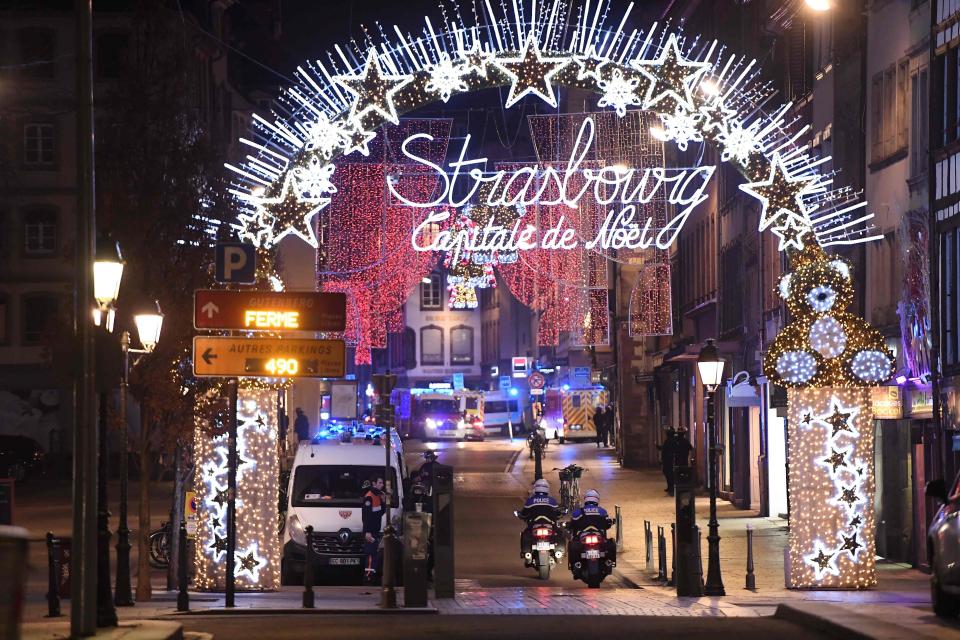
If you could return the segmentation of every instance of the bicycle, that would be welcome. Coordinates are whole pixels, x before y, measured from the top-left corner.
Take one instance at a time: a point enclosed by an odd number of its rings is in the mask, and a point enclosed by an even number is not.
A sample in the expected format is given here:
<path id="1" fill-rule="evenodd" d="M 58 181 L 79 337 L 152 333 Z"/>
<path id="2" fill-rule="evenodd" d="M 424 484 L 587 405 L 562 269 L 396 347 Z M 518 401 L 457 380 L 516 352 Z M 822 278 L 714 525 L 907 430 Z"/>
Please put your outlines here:
<path id="1" fill-rule="evenodd" d="M 588 470 L 575 464 L 571 464 L 564 468 L 554 468 L 553 470 L 559 472 L 560 482 L 560 504 L 563 509 L 570 511 L 578 507 L 581 501 L 580 481 L 583 471 Z"/>
<path id="2" fill-rule="evenodd" d="M 172 528 L 169 522 L 163 521 L 161 528 L 150 533 L 149 538 L 149 563 L 153 568 L 160 569 L 166 568 L 169 564 L 169 559 Z"/>

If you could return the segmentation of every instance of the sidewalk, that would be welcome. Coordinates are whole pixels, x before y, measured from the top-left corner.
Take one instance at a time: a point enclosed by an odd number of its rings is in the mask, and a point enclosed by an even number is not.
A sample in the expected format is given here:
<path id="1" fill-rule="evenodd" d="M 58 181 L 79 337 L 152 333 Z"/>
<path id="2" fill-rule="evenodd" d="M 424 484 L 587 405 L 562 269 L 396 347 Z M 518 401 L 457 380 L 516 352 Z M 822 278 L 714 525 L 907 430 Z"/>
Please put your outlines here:
<path id="1" fill-rule="evenodd" d="M 820 613 L 842 620 L 854 615 L 866 616 L 902 633 L 906 628 L 915 637 L 960 637 L 960 622 L 939 620 L 931 611 L 928 575 L 904 565 L 878 562 L 879 582 L 877 589 L 865 591 L 791 591 L 784 587 L 784 549 L 787 543 L 787 522 L 779 518 L 760 518 L 755 512 L 736 509 L 727 501 L 718 501 L 721 567 L 726 596 L 722 598 L 679 599 L 674 589 L 656 581 L 656 526 L 664 526 L 667 545 L 668 578 L 672 561 L 670 524 L 675 518 L 675 500 L 664 491 L 665 484 L 662 474 L 655 470 L 624 469 L 619 466 L 613 448 L 599 450 L 593 443 L 557 445 L 551 442 L 543 463 L 544 474 L 554 488 L 558 482 L 556 472 L 550 470 L 575 462 L 588 469 L 581 480 L 581 491 L 593 488 L 600 492 L 603 505 L 612 513 L 616 504 L 620 506 L 623 525 L 624 550 L 618 558 L 617 576 L 641 588 L 648 596 L 699 605 L 722 604 L 742 609 L 739 615 L 772 615 L 780 604 L 794 605 L 808 617 Z M 709 516 L 709 502 L 706 495 L 697 495 L 697 519 L 703 531 L 701 549 L 705 571 L 707 560 L 706 524 Z M 755 591 L 745 590 L 748 523 L 754 530 L 753 540 Z M 532 483 L 534 464 L 524 452 L 511 472 L 521 483 Z M 644 520 L 650 520 L 653 531 L 653 565 L 648 568 L 645 559 Z"/>

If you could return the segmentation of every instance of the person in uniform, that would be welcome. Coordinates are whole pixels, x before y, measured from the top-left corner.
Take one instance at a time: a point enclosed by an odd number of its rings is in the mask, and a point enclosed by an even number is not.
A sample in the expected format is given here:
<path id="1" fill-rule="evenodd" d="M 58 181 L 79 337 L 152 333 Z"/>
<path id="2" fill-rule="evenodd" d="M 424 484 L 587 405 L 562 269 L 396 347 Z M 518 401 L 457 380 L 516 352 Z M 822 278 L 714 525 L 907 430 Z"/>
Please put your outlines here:
<path id="1" fill-rule="evenodd" d="M 387 502 L 384 495 L 384 479 L 378 476 L 369 481 L 369 487 L 363 497 L 362 508 L 362 524 L 363 528 L 365 561 L 364 570 L 364 584 L 376 584 L 379 579 L 381 565 L 380 542 L 382 535 L 382 527 L 383 517 L 387 510 Z"/>

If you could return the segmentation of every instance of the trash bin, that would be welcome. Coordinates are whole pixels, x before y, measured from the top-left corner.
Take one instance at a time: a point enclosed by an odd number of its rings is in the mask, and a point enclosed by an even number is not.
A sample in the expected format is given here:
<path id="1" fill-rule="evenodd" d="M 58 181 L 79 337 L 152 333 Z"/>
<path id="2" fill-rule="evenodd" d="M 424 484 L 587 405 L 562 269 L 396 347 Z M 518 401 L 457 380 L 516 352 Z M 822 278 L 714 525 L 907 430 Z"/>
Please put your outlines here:
<path id="1" fill-rule="evenodd" d="M 28 552 L 28 534 L 25 528 L 2 525 L 0 529 L 0 638 L 16 640 L 21 636 L 19 631 L 25 598 L 26 567 Z"/>
<path id="2" fill-rule="evenodd" d="M 427 607 L 427 589 L 431 518 L 430 514 L 422 512 L 410 512 L 404 514 L 403 538 L 404 542 L 403 551 L 403 567 L 404 607 Z"/>

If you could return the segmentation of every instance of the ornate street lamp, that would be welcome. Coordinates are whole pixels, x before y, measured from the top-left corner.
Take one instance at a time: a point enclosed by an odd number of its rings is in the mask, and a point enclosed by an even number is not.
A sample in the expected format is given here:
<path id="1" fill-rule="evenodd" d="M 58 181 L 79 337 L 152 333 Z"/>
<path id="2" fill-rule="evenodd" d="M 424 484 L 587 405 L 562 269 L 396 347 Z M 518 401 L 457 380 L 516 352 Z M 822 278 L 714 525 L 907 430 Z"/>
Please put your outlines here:
<path id="1" fill-rule="evenodd" d="M 151 353 L 155 348 L 159 340 L 164 316 L 157 301 L 152 301 L 134 314 L 134 320 L 143 349 L 132 349 L 130 333 L 125 330 L 121 336 L 121 346 L 123 354 L 123 374 L 121 379 L 120 392 L 121 455 L 120 460 L 120 502 L 117 550 L 117 572 L 114 601 L 117 606 L 133 606 L 134 602 L 132 595 L 130 579 L 130 548 L 128 521 L 128 481 L 129 441 L 127 418 L 127 395 L 130 365 L 130 353 L 141 355 Z"/>
<path id="2" fill-rule="evenodd" d="M 718 448 L 716 435 L 715 404 L 715 393 L 723 379 L 724 361 L 721 357 L 713 339 L 708 339 L 700 351 L 697 364 L 701 380 L 707 391 L 707 413 L 709 460 L 709 483 L 710 517 L 708 525 L 708 570 L 704 593 L 708 596 L 724 596 L 725 592 L 721 576 L 719 553 L 719 534 L 716 508 L 718 477 Z"/>
<path id="3" fill-rule="evenodd" d="M 108 237 L 104 237 L 98 243 L 93 267 L 94 281 L 94 296 L 99 306 L 94 311 L 94 321 L 97 327 L 105 325 L 107 330 L 112 332 L 115 312 L 115 306 L 118 295 L 124 267 L 124 263 L 119 244 Z"/>

